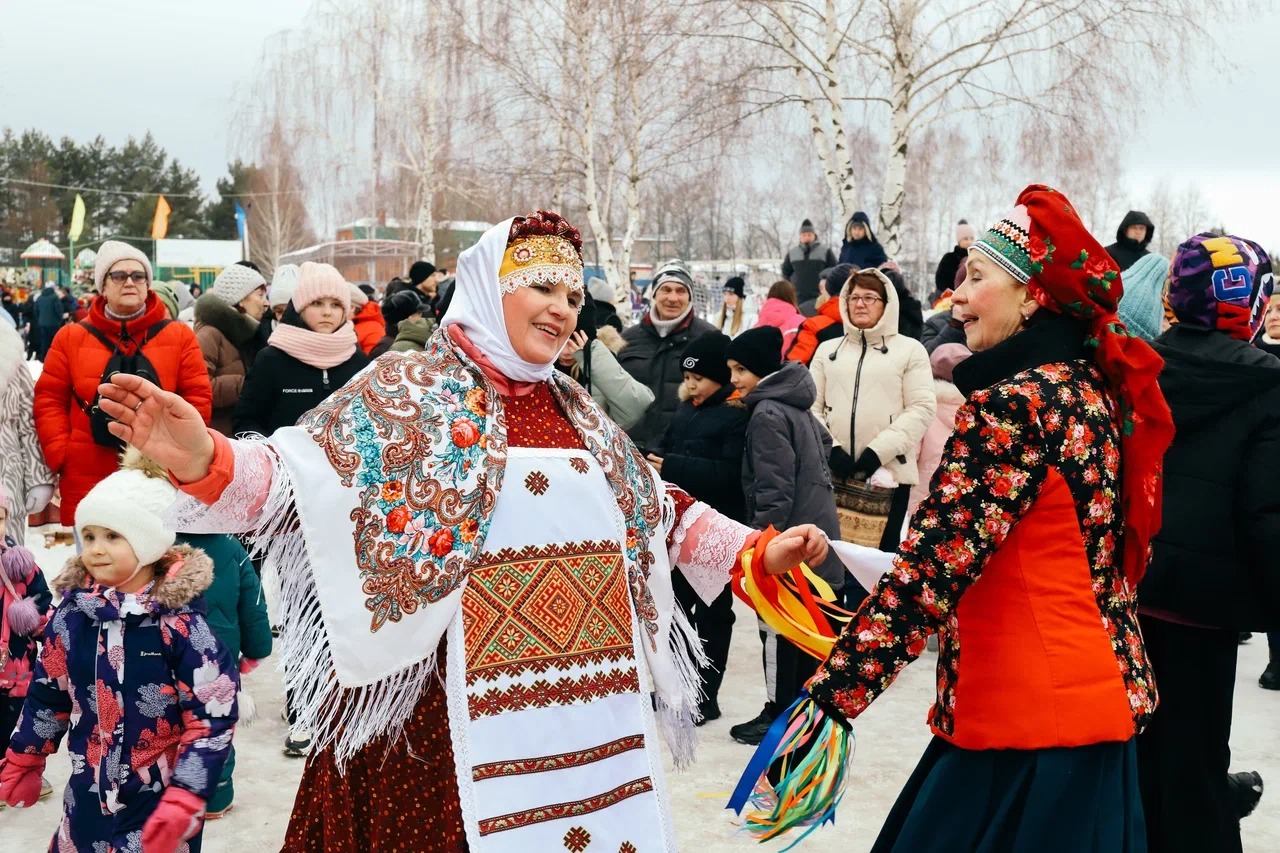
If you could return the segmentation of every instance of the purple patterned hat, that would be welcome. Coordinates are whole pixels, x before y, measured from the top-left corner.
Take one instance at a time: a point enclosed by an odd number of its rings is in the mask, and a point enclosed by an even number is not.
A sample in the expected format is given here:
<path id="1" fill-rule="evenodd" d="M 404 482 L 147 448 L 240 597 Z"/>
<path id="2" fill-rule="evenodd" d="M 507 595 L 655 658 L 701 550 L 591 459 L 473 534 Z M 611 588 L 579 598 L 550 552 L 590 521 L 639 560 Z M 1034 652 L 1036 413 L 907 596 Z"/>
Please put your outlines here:
<path id="1" fill-rule="evenodd" d="M 1266 308 L 1273 288 L 1272 265 L 1267 253 L 1255 242 L 1240 237 L 1204 232 L 1191 238 L 1179 246 L 1171 265 L 1168 302 L 1179 322 L 1216 329 L 1242 341 L 1252 341 L 1262 326 Z"/>

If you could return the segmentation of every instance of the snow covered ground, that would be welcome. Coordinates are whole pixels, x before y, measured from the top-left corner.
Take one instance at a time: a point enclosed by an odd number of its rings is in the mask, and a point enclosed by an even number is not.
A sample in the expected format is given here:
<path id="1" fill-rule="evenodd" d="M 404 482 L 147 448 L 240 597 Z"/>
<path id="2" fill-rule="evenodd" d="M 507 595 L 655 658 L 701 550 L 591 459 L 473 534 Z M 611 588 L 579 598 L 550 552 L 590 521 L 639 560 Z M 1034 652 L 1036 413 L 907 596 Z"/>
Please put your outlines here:
<path id="1" fill-rule="evenodd" d="M 856 722 L 857 751 L 853 780 L 835 825 L 821 828 L 797 849 L 857 853 L 870 849 L 880 825 L 930 738 L 924 719 L 935 689 L 932 653 L 906 670 L 888 693 Z M 721 701 L 724 717 L 703 727 L 698 763 L 689 771 L 667 775 L 681 850 L 703 853 L 782 849 L 783 843 L 760 846 L 738 835 L 724 805 L 752 750 L 730 740 L 729 726 L 755 716 L 764 701 L 754 616 L 739 604 L 732 654 Z M 249 675 L 246 682 L 258 703 L 259 721 L 237 729 L 236 806 L 224 819 L 208 824 L 203 840 L 206 853 L 253 853 L 279 850 L 304 762 L 281 755 L 286 726 L 280 719 L 280 677 L 268 663 Z M 1235 707 L 1233 770 L 1256 769 L 1273 788 L 1265 795 L 1257 811 L 1244 822 L 1244 851 L 1280 851 L 1280 692 L 1263 691 L 1255 682 L 1266 663 L 1266 640 L 1259 636 L 1241 648 Z M 64 751 L 49 760 L 47 776 L 54 785 L 56 794 L 31 809 L 0 811 L 0 850 L 11 853 L 45 850 L 59 818 L 61 792 L 70 766 Z M 43 569 L 53 575 L 73 552 L 67 546 L 44 551 L 41 536 L 28 537 Z"/>

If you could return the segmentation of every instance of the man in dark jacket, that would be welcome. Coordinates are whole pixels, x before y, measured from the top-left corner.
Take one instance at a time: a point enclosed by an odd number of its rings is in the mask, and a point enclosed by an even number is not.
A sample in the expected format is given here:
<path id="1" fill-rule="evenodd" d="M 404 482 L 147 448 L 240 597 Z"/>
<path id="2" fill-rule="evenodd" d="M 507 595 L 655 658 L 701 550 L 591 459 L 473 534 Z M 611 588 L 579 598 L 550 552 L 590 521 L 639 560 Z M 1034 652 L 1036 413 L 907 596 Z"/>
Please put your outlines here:
<path id="1" fill-rule="evenodd" d="M 1106 247 L 1107 251 L 1120 267 L 1122 273 L 1142 257 L 1149 254 L 1148 246 L 1154 235 L 1154 224 L 1144 212 L 1131 210 L 1125 216 L 1117 229 L 1116 242 Z"/>
<path id="2" fill-rule="evenodd" d="M 53 282 L 46 282 L 39 296 L 35 301 L 34 316 L 34 326 L 37 337 L 37 356 L 43 362 L 58 330 L 64 325 L 66 310 Z"/>
<path id="3" fill-rule="evenodd" d="M 810 302 L 817 297 L 819 288 L 819 278 L 822 271 L 836 265 L 837 259 L 831 249 L 817 239 L 816 233 L 810 219 L 804 219 L 801 225 L 799 235 L 799 243 L 784 256 L 781 267 L 782 275 L 794 285 L 798 303 Z"/>
<path id="4" fill-rule="evenodd" d="M 955 282 L 959 271 L 967 259 L 969 247 L 973 244 L 976 236 L 975 228 L 962 218 L 956 227 L 956 243 L 952 250 L 943 256 L 935 270 L 935 287 L 930 299 L 930 303 L 936 303 L 946 291 L 955 289 Z"/>
<path id="5" fill-rule="evenodd" d="M 692 298 L 693 278 L 686 264 L 674 258 L 657 269 L 652 280 L 652 303 L 649 314 L 638 323 L 626 329 L 622 335 L 627 345 L 618 355 L 619 364 L 635 379 L 653 390 L 654 401 L 639 422 L 627 432 L 642 452 L 663 455 L 661 443 L 679 402 L 678 394 L 683 378 L 680 355 L 691 340 L 715 329 L 710 323 L 694 315 Z"/>
<path id="6" fill-rule="evenodd" d="M 1280 568 L 1273 554 L 1280 537 L 1280 491 L 1275 488 L 1275 472 L 1280 469 L 1280 360 L 1249 345 L 1259 328 L 1272 286 L 1270 260 L 1253 241 L 1202 233 L 1181 245 L 1173 261 L 1168 299 L 1178 321 L 1153 344 L 1166 363 L 1158 381 L 1173 414 L 1177 434 L 1165 458 L 1162 525 L 1139 594 L 1141 627 L 1161 700 L 1138 744 L 1139 773 L 1150 848 L 1167 851 L 1241 851 L 1239 818 L 1250 811 L 1260 795 L 1262 781 L 1252 772 L 1228 778 L 1232 708 L 1239 632 L 1280 629 Z"/>
<path id="7" fill-rule="evenodd" d="M 771 525 L 781 531 L 796 523 L 813 523 L 835 540 L 840 533 L 828 459 L 832 445 L 830 434 L 811 412 L 818 391 L 810 372 L 800 362 L 779 360 L 782 335 L 776 327 L 764 326 L 749 330 L 730 342 L 727 352 L 733 384 L 743 396 L 750 415 L 741 477 L 747 504 L 747 524 L 762 531 Z M 730 728 L 731 737 L 742 743 L 758 744 L 777 715 L 794 701 L 806 682 L 816 671 L 819 662 L 761 624 L 767 702 L 757 718 Z M 814 571 L 837 590 L 843 589 L 847 572 L 833 551 Z"/>

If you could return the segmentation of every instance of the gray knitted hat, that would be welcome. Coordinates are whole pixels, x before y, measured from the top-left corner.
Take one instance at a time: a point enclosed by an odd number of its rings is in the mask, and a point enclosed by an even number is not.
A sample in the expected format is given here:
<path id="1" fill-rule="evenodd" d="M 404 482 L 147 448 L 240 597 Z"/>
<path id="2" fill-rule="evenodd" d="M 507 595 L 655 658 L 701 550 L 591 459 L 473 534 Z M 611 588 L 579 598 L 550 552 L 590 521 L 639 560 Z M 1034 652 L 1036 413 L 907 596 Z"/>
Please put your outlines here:
<path id="1" fill-rule="evenodd" d="M 260 273 L 248 267 L 237 264 L 232 264 L 221 271 L 210 289 L 209 293 L 230 306 L 235 306 L 260 287 L 265 287 L 266 281 Z"/>

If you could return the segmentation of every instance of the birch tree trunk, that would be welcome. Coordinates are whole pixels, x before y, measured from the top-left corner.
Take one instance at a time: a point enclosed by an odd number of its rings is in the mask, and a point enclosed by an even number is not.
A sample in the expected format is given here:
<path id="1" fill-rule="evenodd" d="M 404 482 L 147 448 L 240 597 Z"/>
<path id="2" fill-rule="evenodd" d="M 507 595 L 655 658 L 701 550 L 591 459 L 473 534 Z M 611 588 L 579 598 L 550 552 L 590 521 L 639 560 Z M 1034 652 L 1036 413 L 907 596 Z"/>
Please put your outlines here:
<path id="1" fill-rule="evenodd" d="M 901 229 L 905 197 L 911 124 L 910 120 L 915 73 L 915 56 L 912 41 L 917 5 L 915 0 L 904 0 L 899 10 L 892 57 L 892 79 L 890 95 L 890 120 L 888 149 L 879 212 L 878 235 L 888 257 L 892 259 L 897 258 L 902 249 Z"/>

